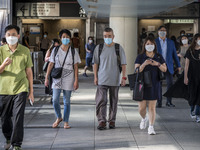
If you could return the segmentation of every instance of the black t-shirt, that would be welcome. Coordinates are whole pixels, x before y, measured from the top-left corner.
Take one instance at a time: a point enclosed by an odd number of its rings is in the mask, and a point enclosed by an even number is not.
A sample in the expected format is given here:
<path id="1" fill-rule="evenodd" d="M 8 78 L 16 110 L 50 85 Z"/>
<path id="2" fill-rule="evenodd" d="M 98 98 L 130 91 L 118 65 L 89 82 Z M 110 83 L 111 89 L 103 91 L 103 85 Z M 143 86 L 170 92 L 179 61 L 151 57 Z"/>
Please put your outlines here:
<path id="1" fill-rule="evenodd" d="M 25 35 L 22 39 L 22 45 L 27 46 L 25 42 L 25 39 L 29 45 L 29 37 Z"/>

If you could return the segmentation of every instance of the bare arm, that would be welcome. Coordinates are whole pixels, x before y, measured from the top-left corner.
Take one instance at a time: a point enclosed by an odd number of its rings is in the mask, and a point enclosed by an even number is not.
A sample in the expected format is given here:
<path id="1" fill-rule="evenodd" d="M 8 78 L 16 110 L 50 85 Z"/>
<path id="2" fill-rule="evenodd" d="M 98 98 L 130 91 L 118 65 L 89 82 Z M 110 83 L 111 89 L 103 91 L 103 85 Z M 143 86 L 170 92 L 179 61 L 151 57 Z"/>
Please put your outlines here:
<path id="1" fill-rule="evenodd" d="M 28 98 L 32 100 L 33 103 L 34 101 L 33 88 L 33 77 L 32 68 L 26 68 L 26 73 L 29 83 L 29 94 Z"/>
<path id="2" fill-rule="evenodd" d="M 50 54 L 51 56 L 50 50 L 48 50 L 45 56 L 45 62 L 49 61 L 49 60 Z"/>
<path id="3" fill-rule="evenodd" d="M 74 86 L 74 90 L 77 90 L 79 86 L 78 83 L 78 63 L 74 64 L 74 73 L 75 77 Z"/>
<path id="4" fill-rule="evenodd" d="M 184 75 L 184 84 L 188 85 L 188 72 L 189 64 L 190 62 L 188 58 L 187 57 L 185 62 L 185 66 L 184 70 L 185 68 Z"/>
<path id="5" fill-rule="evenodd" d="M 30 48 L 29 44 L 28 43 L 26 39 L 25 42 L 25 43 L 28 48 Z"/>
<path id="6" fill-rule="evenodd" d="M 94 72 L 94 84 L 97 85 L 98 85 L 98 64 L 94 64 L 93 68 Z"/>
<path id="7" fill-rule="evenodd" d="M 49 83 L 48 78 L 54 65 L 54 63 L 50 62 L 48 66 L 46 75 L 45 80 L 45 86 L 48 86 Z"/>
<path id="8" fill-rule="evenodd" d="M 126 81 L 123 77 L 126 77 L 126 65 L 122 65 L 122 77 L 121 85 L 124 86 L 126 85 Z"/>

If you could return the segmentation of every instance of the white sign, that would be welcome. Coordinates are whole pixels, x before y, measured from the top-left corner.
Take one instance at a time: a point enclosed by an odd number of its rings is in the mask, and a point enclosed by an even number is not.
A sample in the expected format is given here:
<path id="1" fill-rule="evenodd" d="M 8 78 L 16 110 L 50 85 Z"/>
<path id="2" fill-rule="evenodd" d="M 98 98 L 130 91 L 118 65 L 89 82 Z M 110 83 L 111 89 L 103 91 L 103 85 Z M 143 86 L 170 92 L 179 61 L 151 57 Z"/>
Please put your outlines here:
<path id="1" fill-rule="evenodd" d="M 30 33 L 33 34 L 40 34 L 40 27 L 30 27 Z"/>
<path id="2" fill-rule="evenodd" d="M 29 7 L 30 6 L 29 3 L 16 3 L 16 16 L 30 16 L 29 11 L 30 10 Z"/>
<path id="3" fill-rule="evenodd" d="M 148 26 L 148 31 L 150 32 L 155 31 L 155 26 Z"/>
<path id="4" fill-rule="evenodd" d="M 59 3 L 31 3 L 31 16 L 60 16 L 60 14 Z"/>

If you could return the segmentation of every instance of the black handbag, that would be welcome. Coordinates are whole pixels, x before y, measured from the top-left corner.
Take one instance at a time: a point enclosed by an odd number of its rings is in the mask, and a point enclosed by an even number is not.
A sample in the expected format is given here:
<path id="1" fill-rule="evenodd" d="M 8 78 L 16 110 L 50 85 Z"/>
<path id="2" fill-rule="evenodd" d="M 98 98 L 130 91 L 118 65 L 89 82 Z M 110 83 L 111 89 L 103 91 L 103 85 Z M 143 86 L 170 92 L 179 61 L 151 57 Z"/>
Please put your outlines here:
<path id="1" fill-rule="evenodd" d="M 143 78 L 140 78 L 139 76 L 139 69 L 135 68 L 138 70 L 137 72 L 136 79 L 134 86 L 133 93 L 133 100 L 138 101 L 142 101 L 143 100 L 144 88 L 144 83 Z"/>
<path id="2" fill-rule="evenodd" d="M 159 80 L 164 80 L 165 79 L 165 75 L 164 72 L 162 72 L 159 68 L 158 70 L 158 74 Z"/>
<path id="3" fill-rule="evenodd" d="M 43 71 L 45 71 L 46 72 L 48 67 L 49 61 L 48 61 L 44 63 L 43 67 Z"/>
<path id="4" fill-rule="evenodd" d="M 139 72 L 137 73 L 135 69 L 135 72 L 132 74 L 127 75 L 128 77 L 130 90 L 133 90 L 134 88 L 134 87 L 136 80 L 137 74 L 138 76 L 138 78 L 142 80 L 143 80 L 143 72 Z M 136 67 L 136 69 L 137 69 L 137 68 Z"/>
<path id="5" fill-rule="evenodd" d="M 149 71 L 145 71 L 144 74 L 144 81 L 145 87 L 152 87 L 152 83 L 151 72 Z"/>
<path id="6" fill-rule="evenodd" d="M 144 81 L 145 86 L 148 87 L 152 87 L 152 82 L 151 75 L 150 71 L 140 72 L 136 72 L 136 69 L 134 74 L 129 74 L 128 77 L 130 90 L 133 90 L 134 88 L 134 87 L 136 80 L 137 74 L 138 76 L 138 78 L 142 80 L 143 81 Z"/>
<path id="7" fill-rule="evenodd" d="M 160 81 L 165 79 L 165 75 L 164 72 L 162 72 L 158 67 L 158 77 Z M 160 59 L 161 55 L 159 53 L 158 55 L 158 59 L 161 60 L 161 57 Z"/>
<path id="8" fill-rule="evenodd" d="M 56 79 L 61 78 L 62 74 L 63 67 L 67 56 L 69 51 L 69 47 L 68 50 L 66 54 L 63 62 L 62 67 L 55 68 L 55 59 L 56 53 L 54 56 L 54 66 L 51 72 L 51 77 Z"/>

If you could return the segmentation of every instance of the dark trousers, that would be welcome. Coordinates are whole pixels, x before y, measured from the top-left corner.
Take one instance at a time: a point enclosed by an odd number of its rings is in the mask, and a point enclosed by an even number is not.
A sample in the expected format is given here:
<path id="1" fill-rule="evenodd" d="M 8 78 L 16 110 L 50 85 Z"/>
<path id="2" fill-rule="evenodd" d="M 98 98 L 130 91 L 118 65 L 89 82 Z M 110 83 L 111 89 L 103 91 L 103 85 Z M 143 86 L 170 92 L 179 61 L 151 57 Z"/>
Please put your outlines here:
<path id="1" fill-rule="evenodd" d="M 96 98 L 96 114 L 99 123 L 102 122 L 107 122 L 106 118 L 107 114 L 107 93 L 109 89 L 110 108 L 109 106 L 109 117 L 108 122 L 115 122 L 116 118 L 117 111 L 118 97 L 119 87 L 117 86 L 106 86 L 100 85 L 97 87 Z"/>
<path id="2" fill-rule="evenodd" d="M 173 76 L 168 70 L 165 74 L 167 85 L 167 91 L 173 84 Z M 159 93 L 159 97 L 157 103 L 158 101 L 158 104 L 162 105 L 162 81 L 161 84 L 161 88 L 159 88 L 160 92 Z M 171 103 L 170 104 L 172 103 L 172 98 L 171 97 L 167 97 L 167 103 Z"/>
<path id="3" fill-rule="evenodd" d="M 2 127 L 2 131 L 6 139 L 11 141 L 11 144 L 14 146 L 21 146 L 23 140 L 24 130 L 24 126 L 23 128 L 24 122 L 24 113 L 27 95 L 27 92 L 22 92 L 22 93 L 15 95 L 0 95 L 0 112 Z M 12 120 L 11 118 L 12 116 Z"/>
<path id="4" fill-rule="evenodd" d="M 43 60 L 45 60 L 45 56 L 47 51 L 47 49 L 42 49 L 41 47 L 41 51 L 43 52 Z"/>

